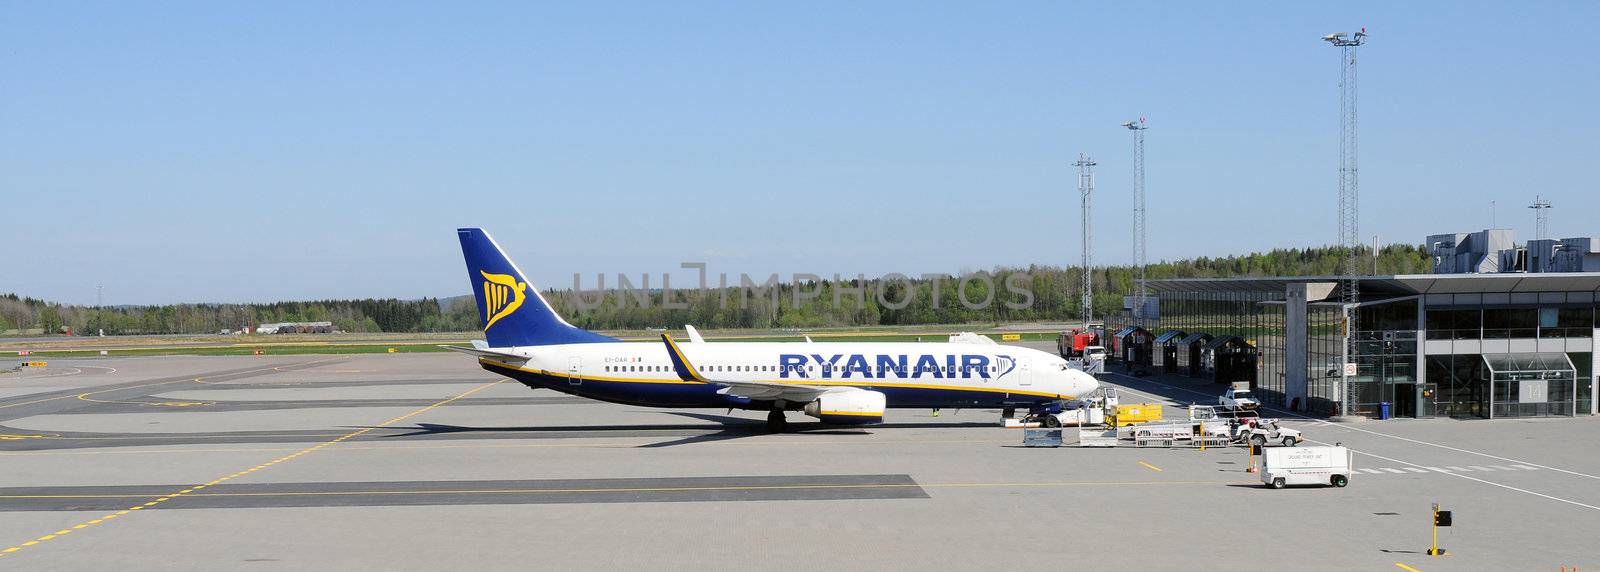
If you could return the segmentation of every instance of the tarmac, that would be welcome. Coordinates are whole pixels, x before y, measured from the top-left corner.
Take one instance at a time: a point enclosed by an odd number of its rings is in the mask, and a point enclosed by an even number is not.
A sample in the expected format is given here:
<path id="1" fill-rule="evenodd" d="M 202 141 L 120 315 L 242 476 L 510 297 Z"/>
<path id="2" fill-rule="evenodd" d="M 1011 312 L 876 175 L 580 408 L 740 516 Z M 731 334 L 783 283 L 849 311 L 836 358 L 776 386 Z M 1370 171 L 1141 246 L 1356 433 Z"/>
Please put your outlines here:
<path id="1" fill-rule="evenodd" d="M 485 371 L 466 355 L 416 354 L 51 359 L 48 367 L 0 375 L 0 567 L 23 569 L 564 569 L 618 566 L 652 569 L 991 569 L 1002 568 L 1538 570 L 1600 566 L 1592 532 L 1600 528 L 1600 419 L 1327 421 L 1283 416 L 1312 441 L 1353 447 L 1358 471 L 1347 488 L 1263 489 L 1244 449 L 1023 448 L 1021 430 L 1001 428 L 994 410 L 890 410 L 884 425 L 861 428 L 828 427 L 792 413 L 790 434 L 766 434 L 760 412 L 642 408 L 596 402 L 523 386 Z M 1122 389 L 1123 401 L 1165 402 L 1169 419 L 1190 402 L 1210 403 L 1222 387 L 1171 378 L 1131 378 L 1112 373 L 1101 379 Z M 1436 502 L 1455 516 L 1438 537 L 1449 556 L 1429 557 L 1431 505 Z"/>

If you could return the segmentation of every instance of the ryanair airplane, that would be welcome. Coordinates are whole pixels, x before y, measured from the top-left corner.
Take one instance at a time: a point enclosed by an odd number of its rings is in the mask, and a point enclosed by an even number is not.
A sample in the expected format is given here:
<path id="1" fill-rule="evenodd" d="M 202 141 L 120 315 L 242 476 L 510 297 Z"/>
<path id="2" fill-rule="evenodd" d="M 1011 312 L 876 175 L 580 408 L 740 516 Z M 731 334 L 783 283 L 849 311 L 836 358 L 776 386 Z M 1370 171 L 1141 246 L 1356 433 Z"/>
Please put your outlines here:
<path id="1" fill-rule="evenodd" d="M 886 408 L 1025 408 L 1039 412 L 1094 390 L 1099 382 L 1089 374 L 1068 367 L 1062 358 L 1047 352 L 998 344 L 985 337 L 967 334 L 950 343 L 706 342 L 688 325 L 688 340 L 681 344 L 665 333 L 658 342 L 626 342 L 572 326 L 555 312 L 492 238 L 480 228 L 457 229 L 486 338 L 470 347 L 444 346 L 477 357 L 483 368 L 527 385 L 603 401 L 640 406 L 679 408 L 731 408 L 768 411 L 768 428 L 776 432 L 786 430 L 786 411 L 799 411 L 833 425 L 881 423 Z"/>

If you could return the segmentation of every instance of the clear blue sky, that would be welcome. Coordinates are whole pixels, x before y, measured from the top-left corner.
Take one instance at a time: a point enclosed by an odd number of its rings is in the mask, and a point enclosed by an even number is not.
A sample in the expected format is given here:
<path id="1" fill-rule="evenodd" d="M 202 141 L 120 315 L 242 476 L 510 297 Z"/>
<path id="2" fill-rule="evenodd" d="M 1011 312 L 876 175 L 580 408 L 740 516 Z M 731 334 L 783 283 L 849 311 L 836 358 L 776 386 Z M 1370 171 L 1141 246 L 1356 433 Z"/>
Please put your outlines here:
<path id="1" fill-rule="evenodd" d="M 26 3 L 0 8 L 0 245 L 0 291 L 91 304 L 100 281 L 111 304 L 465 294 L 468 288 L 453 228 L 488 227 L 540 286 L 570 286 L 572 273 L 676 273 L 680 261 L 706 261 L 712 272 L 919 273 L 1035 263 L 1077 264 L 1078 211 L 1072 163 L 1080 151 L 1098 160 L 1097 261 L 1129 262 L 1131 141 L 1119 122 L 1146 115 L 1151 258 L 1171 259 L 1330 243 L 1335 233 L 1338 50 L 1317 39 L 1366 25 L 1372 35 L 1361 61 L 1363 234 L 1417 244 L 1428 233 L 1477 230 L 1490 225 L 1489 200 L 1499 198 L 1499 224 L 1532 235 L 1535 192 L 1555 202 L 1551 229 L 1559 235 L 1600 235 L 1600 188 L 1594 173 L 1600 94 L 1599 3 L 1060 3 L 805 2 L 492 4 L 306 3 Z"/>

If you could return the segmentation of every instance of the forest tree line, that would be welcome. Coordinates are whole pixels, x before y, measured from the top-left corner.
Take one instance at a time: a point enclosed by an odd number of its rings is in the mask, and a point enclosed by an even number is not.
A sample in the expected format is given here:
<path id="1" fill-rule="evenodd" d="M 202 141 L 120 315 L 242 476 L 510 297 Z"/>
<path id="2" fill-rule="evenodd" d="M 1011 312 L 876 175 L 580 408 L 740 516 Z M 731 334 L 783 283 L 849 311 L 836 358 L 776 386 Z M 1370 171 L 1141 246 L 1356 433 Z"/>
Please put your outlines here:
<path id="1" fill-rule="evenodd" d="M 817 280 L 764 287 L 765 277 L 752 277 L 758 288 L 727 287 L 704 290 L 674 290 L 668 299 L 660 289 L 641 293 L 550 290 L 543 294 L 570 323 L 587 329 L 636 329 L 694 324 L 706 328 L 779 328 L 1015 322 L 1020 321 L 1072 321 L 1081 314 L 1081 267 L 1032 266 L 1025 268 L 999 268 L 971 277 Z M 101 329 L 108 335 L 214 333 L 264 322 L 328 321 L 344 332 L 451 332 L 479 330 L 481 322 L 471 298 L 376 299 L 238 304 L 186 304 L 104 307 L 58 304 L 14 294 L 0 295 L 0 331 L 92 334 Z M 1264 253 L 1151 264 L 1147 269 L 1148 279 L 1335 275 L 1345 258 L 1336 247 L 1277 250 Z M 1121 309 L 1123 296 L 1131 292 L 1137 276 L 1132 266 L 1093 267 L 1094 314 L 1098 316 Z M 1380 275 L 1431 272 L 1431 258 L 1421 246 L 1393 245 L 1384 248 L 1376 261 Z M 1373 260 L 1368 256 L 1361 265 L 1370 269 Z"/>

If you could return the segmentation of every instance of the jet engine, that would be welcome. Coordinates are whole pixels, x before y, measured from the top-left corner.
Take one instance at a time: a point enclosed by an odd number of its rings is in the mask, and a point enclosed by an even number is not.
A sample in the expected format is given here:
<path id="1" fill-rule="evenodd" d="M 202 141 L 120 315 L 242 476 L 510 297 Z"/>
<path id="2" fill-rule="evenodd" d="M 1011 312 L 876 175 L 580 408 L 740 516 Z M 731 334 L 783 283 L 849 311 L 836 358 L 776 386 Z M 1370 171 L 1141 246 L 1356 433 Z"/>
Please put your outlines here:
<path id="1" fill-rule="evenodd" d="M 803 410 L 806 415 L 817 418 L 825 423 L 838 424 L 872 424 L 882 422 L 886 404 L 886 397 L 882 392 L 858 389 L 848 389 L 824 393 L 815 400 L 805 405 Z"/>

